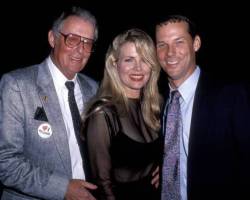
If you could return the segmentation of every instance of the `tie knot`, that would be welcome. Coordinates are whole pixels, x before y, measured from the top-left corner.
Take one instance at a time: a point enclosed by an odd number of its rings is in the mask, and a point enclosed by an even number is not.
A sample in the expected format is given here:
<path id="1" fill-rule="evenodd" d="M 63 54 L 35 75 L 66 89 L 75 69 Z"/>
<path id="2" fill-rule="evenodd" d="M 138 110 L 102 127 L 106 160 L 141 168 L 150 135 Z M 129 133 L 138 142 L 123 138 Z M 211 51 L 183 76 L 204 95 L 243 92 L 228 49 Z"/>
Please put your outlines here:
<path id="1" fill-rule="evenodd" d="M 178 90 L 173 90 L 175 91 L 172 91 L 170 95 L 171 97 L 171 101 L 173 101 L 178 100 L 181 96 L 181 95 Z"/>
<path id="2" fill-rule="evenodd" d="M 66 80 L 65 85 L 69 91 L 74 91 L 74 86 L 75 86 L 73 81 L 67 81 Z"/>

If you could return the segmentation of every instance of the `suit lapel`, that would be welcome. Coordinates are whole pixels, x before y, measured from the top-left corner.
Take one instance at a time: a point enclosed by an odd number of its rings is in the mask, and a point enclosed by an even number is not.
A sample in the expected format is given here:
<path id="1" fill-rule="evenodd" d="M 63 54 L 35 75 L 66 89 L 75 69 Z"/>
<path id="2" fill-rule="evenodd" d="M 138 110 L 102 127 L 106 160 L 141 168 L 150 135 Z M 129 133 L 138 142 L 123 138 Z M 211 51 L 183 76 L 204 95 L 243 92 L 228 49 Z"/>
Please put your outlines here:
<path id="1" fill-rule="evenodd" d="M 211 103 L 212 99 L 212 98 L 211 94 L 209 94 L 212 89 L 212 82 L 209 81 L 209 77 L 208 77 L 202 72 L 201 72 L 196 91 L 195 92 L 192 115 L 190 131 L 189 148 L 189 152 L 192 152 L 191 148 L 196 142 L 193 141 L 200 137 L 196 134 L 199 134 L 202 130 L 203 132 L 204 123 L 208 123 L 209 119 L 210 108 L 209 104 Z"/>
<path id="2" fill-rule="evenodd" d="M 72 176 L 70 155 L 66 129 L 62 115 L 60 106 L 56 91 L 54 85 L 52 77 L 46 62 L 43 62 L 39 67 L 38 71 L 37 84 L 39 89 L 38 92 L 49 122 L 51 124 L 53 133 L 52 135 L 61 158 L 64 167 L 67 172 L 70 176 Z"/>
<path id="3" fill-rule="evenodd" d="M 208 78 L 201 71 L 201 73 L 195 93 L 191 122 L 188 150 L 187 177 L 187 190 L 189 195 L 191 184 L 192 186 L 192 178 L 190 178 L 196 175 L 191 173 L 196 173 L 194 169 L 194 167 L 198 161 L 196 159 L 196 154 L 199 154 L 201 146 L 206 138 L 207 130 L 203 127 L 207 127 L 207 125 L 203 125 L 209 123 L 209 118 L 211 110 L 210 111 L 211 107 L 210 104 L 212 100 L 210 93 L 212 84 L 210 83 Z"/>
<path id="4" fill-rule="evenodd" d="M 160 115 L 161 114 L 160 120 L 161 118 L 161 131 L 160 131 L 163 136 L 164 131 L 163 133 L 164 130 L 162 129 L 164 129 L 163 124 L 164 126 L 164 121 L 165 117 L 164 119 L 164 114 L 166 107 L 168 103 L 169 93 L 169 87 L 167 87 L 167 88 L 164 92 L 165 94 L 163 95 L 164 99 L 163 103 L 164 101 L 164 104 L 162 106 L 161 111 Z"/>
<path id="5" fill-rule="evenodd" d="M 83 106 L 93 95 L 93 94 L 91 90 L 91 87 L 88 82 L 87 82 L 82 74 L 78 74 L 77 79 L 77 80 L 79 84 L 82 95 L 83 101 Z"/>
<path id="6" fill-rule="evenodd" d="M 81 91 L 83 102 L 83 107 L 84 109 L 85 105 L 88 101 L 93 95 L 92 90 L 91 92 L 91 87 L 88 82 L 87 82 L 82 74 L 78 74 L 77 79 Z M 87 153 L 86 144 L 85 140 L 83 140 L 78 144 L 81 145 L 82 153 L 83 164 L 85 175 L 85 177 L 87 181 L 91 180 L 90 177 L 90 171 L 88 157 Z"/>

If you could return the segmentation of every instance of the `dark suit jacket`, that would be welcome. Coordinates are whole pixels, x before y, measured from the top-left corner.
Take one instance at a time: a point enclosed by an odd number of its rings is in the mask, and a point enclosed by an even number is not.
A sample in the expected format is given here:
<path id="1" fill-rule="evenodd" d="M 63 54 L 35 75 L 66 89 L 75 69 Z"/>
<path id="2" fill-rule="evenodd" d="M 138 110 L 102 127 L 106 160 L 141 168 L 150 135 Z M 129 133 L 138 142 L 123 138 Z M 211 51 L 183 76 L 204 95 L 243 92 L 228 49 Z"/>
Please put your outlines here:
<path id="1" fill-rule="evenodd" d="M 218 82 L 201 73 L 195 94 L 189 140 L 189 148 L 187 168 L 187 194 L 189 200 L 220 199 L 243 199 L 242 195 L 249 195 L 246 199 L 250 199 L 250 193 L 247 194 L 247 188 L 250 182 L 249 176 L 250 168 L 250 117 L 249 100 L 243 86 L 237 85 L 226 85 Z"/>

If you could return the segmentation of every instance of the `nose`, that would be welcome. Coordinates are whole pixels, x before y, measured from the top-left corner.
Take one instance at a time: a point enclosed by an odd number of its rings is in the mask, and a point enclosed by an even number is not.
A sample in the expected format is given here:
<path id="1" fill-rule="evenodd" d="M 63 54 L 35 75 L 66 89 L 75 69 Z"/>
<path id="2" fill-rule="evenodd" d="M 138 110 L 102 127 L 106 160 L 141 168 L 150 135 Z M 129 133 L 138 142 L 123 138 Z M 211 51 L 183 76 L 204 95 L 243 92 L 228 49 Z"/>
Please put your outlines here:
<path id="1" fill-rule="evenodd" d="M 142 61 L 139 61 L 135 63 L 134 68 L 135 70 L 140 71 L 142 68 Z"/>
<path id="2" fill-rule="evenodd" d="M 76 48 L 77 52 L 81 54 L 82 54 L 84 50 L 83 43 L 81 42 Z"/>
<path id="3" fill-rule="evenodd" d="M 85 49 L 84 47 L 84 43 L 82 41 L 76 48 L 76 49 L 79 54 L 88 53 Z"/>
<path id="4" fill-rule="evenodd" d="M 169 57 L 170 56 L 175 55 L 176 50 L 174 46 L 170 45 L 169 45 L 167 53 Z"/>

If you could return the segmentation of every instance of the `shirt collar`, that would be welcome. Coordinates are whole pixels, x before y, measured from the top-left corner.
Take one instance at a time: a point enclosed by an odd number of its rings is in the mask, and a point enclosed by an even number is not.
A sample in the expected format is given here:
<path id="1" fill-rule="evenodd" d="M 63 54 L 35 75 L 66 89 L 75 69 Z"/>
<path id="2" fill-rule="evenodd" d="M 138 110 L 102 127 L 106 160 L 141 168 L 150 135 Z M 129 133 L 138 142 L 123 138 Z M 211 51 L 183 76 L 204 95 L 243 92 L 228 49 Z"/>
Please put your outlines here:
<path id="1" fill-rule="evenodd" d="M 56 86 L 57 87 L 61 87 L 59 88 L 66 87 L 65 84 L 66 81 L 72 81 L 76 84 L 77 73 L 75 76 L 72 80 L 68 80 L 64 75 L 56 66 L 53 62 L 50 56 L 47 59 L 47 63 L 50 71 L 52 75 L 53 80 Z"/>
<path id="2" fill-rule="evenodd" d="M 197 85 L 200 74 L 200 70 L 199 66 L 197 66 L 193 73 L 178 87 L 178 90 L 181 95 L 181 99 L 182 98 L 184 102 L 189 102 L 190 98 L 191 99 L 195 92 Z M 177 89 L 175 89 L 170 86 L 170 84 L 169 83 L 170 92 L 171 92 Z"/>
<path id="3" fill-rule="evenodd" d="M 200 70 L 199 66 L 197 66 L 193 73 L 189 76 L 187 80 L 186 80 L 179 86 L 178 90 L 180 93 L 184 101 L 185 102 L 189 102 L 189 101 L 194 95 L 196 89 L 200 74 Z"/>

